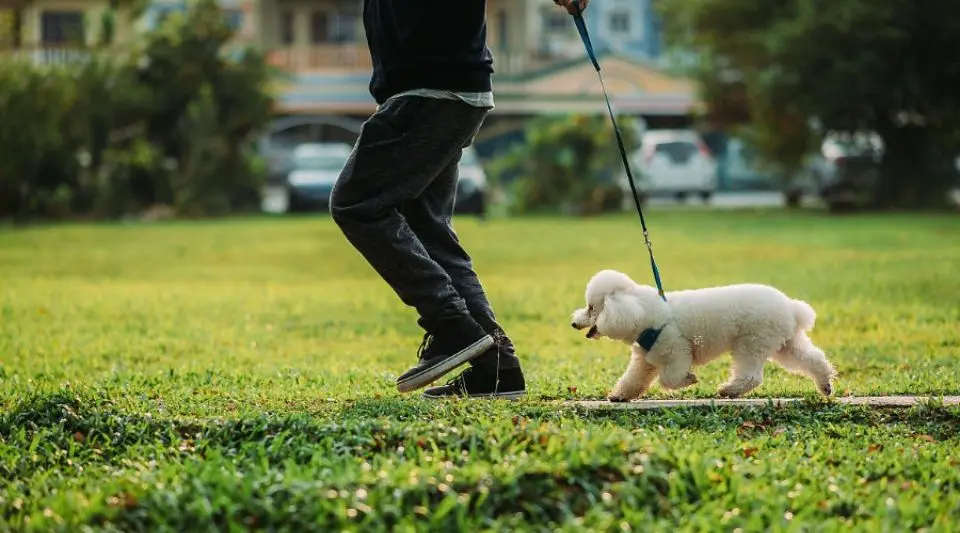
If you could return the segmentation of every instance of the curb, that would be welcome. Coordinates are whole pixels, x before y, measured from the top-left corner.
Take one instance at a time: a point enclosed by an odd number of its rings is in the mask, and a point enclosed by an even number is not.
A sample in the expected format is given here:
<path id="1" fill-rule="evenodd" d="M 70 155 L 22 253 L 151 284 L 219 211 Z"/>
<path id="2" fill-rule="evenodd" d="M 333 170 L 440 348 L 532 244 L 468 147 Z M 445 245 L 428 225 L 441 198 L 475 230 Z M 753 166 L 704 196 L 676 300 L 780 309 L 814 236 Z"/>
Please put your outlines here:
<path id="1" fill-rule="evenodd" d="M 752 407 L 783 406 L 788 404 L 805 402 L 804 398 L 742 398 L 740 399 L 694 399 L 672 400 L 637 400 L 630 402 L 615 403 L 604 400 L 588 400 L 563 402 L 568 405 L 584 408 L 588 410 L 650 410 L 681 407 L 718 407 L 731 406 Z M 828 404 L 833 403 L 843 405 L 882 407 L 908 407 L 924 405 L 930 402 L 941 403 L 945 406 L 953 406 L 960 405 L 960 396 L 873 396 L 855 397 L 851 396 L 823 400 Z"/>

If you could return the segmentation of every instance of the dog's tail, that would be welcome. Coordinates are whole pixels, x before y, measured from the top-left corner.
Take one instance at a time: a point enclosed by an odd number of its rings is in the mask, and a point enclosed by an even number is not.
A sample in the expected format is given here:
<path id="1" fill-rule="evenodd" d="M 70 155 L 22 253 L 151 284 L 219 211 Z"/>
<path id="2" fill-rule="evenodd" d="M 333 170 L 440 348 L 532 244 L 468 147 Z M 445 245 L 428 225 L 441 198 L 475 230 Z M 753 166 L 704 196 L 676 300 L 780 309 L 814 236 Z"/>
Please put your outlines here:
<path id="1" fill-rule="evenodd" d="M 797 332 L 813 330 L 816 319 L 816 312 L 809 304 L 801 300 L 793 300 L 793 309 L 797 324 Z"/>

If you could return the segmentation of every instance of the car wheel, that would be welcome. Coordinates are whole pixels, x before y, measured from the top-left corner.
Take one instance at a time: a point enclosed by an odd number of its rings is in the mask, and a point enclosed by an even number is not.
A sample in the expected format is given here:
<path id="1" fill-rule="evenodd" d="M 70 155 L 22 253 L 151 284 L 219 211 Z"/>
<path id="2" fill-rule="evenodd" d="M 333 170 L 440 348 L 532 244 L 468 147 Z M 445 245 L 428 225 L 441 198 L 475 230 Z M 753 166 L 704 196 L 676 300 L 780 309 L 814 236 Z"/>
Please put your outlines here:
<path id="1" fill-rule="evenodd" d="M 705 204 L 709 202 L 712 196 L 712 191 L 701 191 L 700 194 L 701 199 Z"/>
<path id="2" fill-rule="evenodd" d="M 687 192 L 679 192 L 675 194 L 675 198 L 677 202 L 681 203 L 685 201 L 687 196 Z"/>
<path id="3" fill-rule="evenodd" d="M 289 208 L 288 212 L 293 214 L 300 213 L 306 210 L 306 207 L 304 203 L 296 193 L 290 192 L 289 195 Z"/>
<path id="4" fill-rule="evenodd" d="M 803 195 L 801 190 L 798 188 L 788 188 L 784 193 L 784 199 L 785 205 L 789 208 L 796 208 L 800 207 L 802 200 Z"/>
<path id="5" fill-rule="evenodd" d="M 476 195 L 477 198 L 476 201 L 477 206 L 476 213 L 479 218 L 486 219 L 487 209 L 486 195 L 479 191 Z"/>
<path id="6" fill-rule="evenodd" d="M 456 209 L 456 213 L 461 214 L 474 214 L 483 217 L 486 212 L 486 205 L 485 198 L 482 192 L 477 192 L 457 203 Z"/>

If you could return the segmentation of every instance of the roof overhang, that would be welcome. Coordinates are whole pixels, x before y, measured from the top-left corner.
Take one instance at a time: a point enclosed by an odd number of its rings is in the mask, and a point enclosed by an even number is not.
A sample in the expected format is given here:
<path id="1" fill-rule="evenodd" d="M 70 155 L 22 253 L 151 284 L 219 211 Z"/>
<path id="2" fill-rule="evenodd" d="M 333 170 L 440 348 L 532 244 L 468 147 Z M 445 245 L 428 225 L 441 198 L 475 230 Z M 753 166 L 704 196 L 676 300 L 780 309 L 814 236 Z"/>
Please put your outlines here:
<path id="1" fill-rule="evenodd" d="M 555 64 L 542 69 L 514 76 L 494 75 L 495 114 L 592 113 L 606 113 L 606 106 L 596 71 L 587 59 Z M 614 110 L 619 113 L 651 115 L 688 115 L 700 107 L 694 82 L 668 74 L 648 64 L 608 54 L 601 56 L 601 66 Z M 377 108 L 368 90 L 370 72 L 334 72 L 327 74 L 319 73 L 301 74 L 283 85 L 278 92 L 277 109 L 288 113 L 316 113 L 369 114 Z"/>

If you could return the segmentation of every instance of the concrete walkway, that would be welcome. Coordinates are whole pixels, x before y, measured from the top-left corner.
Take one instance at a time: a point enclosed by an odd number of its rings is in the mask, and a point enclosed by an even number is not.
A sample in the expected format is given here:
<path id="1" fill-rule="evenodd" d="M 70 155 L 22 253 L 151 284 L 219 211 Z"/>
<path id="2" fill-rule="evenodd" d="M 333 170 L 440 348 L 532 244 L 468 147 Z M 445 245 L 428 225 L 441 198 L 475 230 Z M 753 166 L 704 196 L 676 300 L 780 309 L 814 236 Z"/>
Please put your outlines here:
<path id="1" fill-rule="evenodd" d="M 711 197 L 710 201 L 706 203 L 696 197 L 689 197 L 682 201 L 678 201 L 671 197 L 652 197 L 647 201 L 651 208 L 657 208 L 664 207 L 669 208 L 714 209 L 772 208 L 783 208 L 785 200 L 783 193 L 775 191 L 738 191 L 736 192 L 719 192 Z M 814 203 L 814 199 L 805 196 L 804 201 L 808 203 Z"/>
<path id="2" fill-rule="evenodd" d="M 603 400 L 568 401 L 564 404 L 592 410 L 647 410 L 680 407 L 742 406 L 747 407 L 763 407 L 769 405 L 779 406 L 804 401 L 799 398 L 742 398 L 740 399 L 689 399 L 667 400 L 638 400 L 630 402 L 614 403 Z M 960 405 L 960 396 L 931 397 L 927 396 L 867 396 L 863 397 L 839 397 L 831 400 L 837 404 L 882 407 L 907 407 L 924 404 L 941 400 L 943 405 L 952 406 Z"/>

